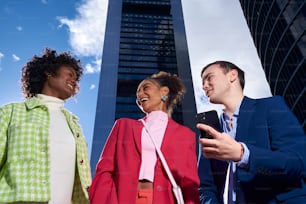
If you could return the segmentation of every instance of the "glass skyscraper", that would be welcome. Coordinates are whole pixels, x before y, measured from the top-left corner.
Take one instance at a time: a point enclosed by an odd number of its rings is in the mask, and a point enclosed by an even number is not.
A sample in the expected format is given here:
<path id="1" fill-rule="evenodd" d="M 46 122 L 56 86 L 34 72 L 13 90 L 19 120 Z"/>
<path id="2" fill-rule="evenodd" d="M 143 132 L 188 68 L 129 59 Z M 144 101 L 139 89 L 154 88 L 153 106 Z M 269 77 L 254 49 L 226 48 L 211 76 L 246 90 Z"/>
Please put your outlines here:
<path id="1" fill-rule="evenodd" d="M 195 130 L 195 118 L 196 110 L 192 80 L 183 18 L 181 0 L 109 0 L 106 28 L 102 60 L 97 106 L 91 157 L 91 165 L 93 173 L 109 133 L 116 119 L 124 117 L 138 119 L 144 116 L 136 104 L 136 90 L 139 83 L 144 79 L 160 71 L 164 71 L 177 74 L 183 81 L 187 89 L 183 102 L 178 108 L 174 110 L 173 119 Z"/>
<path id="2" fill-rule="evenodd" d="M 267 80 L 270 86 L 271 91 L 273 95 L 280 95 L 284 97 L 288 105 L 297 117 L 306 132 L 305 114 L 306 112 L 305 108 L 306 100 L 305 96 L 306 68 L 305 58 L 306 58 L 306 0 L 259 0 L 255 1 L 251 0 L 239 0 L 245 16 L 259 56 L 265 72 Z"/>

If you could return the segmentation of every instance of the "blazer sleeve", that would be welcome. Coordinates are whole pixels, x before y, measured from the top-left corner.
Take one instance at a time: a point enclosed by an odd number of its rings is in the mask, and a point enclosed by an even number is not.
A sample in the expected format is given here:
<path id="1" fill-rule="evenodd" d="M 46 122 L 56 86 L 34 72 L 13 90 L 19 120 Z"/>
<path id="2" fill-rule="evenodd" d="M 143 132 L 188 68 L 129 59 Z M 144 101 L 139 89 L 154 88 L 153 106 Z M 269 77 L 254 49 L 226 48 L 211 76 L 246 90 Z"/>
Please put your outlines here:
<path id="1" fill-rule="evenodd" d="M 109 203 L 116 204 L 118 203 L 116 191 L 116 186 L 113 179 L 113 175 L 115 168 L 115 156 L 116 144 L 119 127 L 118 121 L 116 121 L 109 135 L 104 147 L 96 168 L 96 172 L 89 192 L 89 197 L 91 204 L 96 204 Z"/>
<path id="2" fill-rule="evenodd" d="M 287 186 L 291 186 L 298 185 L 306 174 L 306 138 L 303 129 L 291 111 L 285 103 L 282 97 L 273 97 L 266 100 L 262 100 L 259 104 L 256 112 L 260 113 L 262 115 L 257 115 L 257 118 L 265 118 L 266 122 L 264 123 L 258 123 L 258 121 L 264 119 L 253 120 L 254 122 L 252 134 L 253 141 L 257 141 L 255 145 L 250 142 L 246 144 L 250 150 L 249 167 L 246 173 L 250 174 L 246 177 L 240 177 L 247 179 L 260 178 L 271 185 L 276 181 Z"/>
<path id="3" fill-rule="evenodd" d="M 2 107 L 0 107 L 0 179 L 1 177 L 1 171 L 6 161 L 7 153 L 7 137 L 8 137 L 7 133 L 9 126 L 11 118 L 12 112 L 12 104 L 7 105 Z"/>
<path id="4" fill-rule="evenodd" d="M 200 196 L 200 203 L 203 204 L 217 204 L 222 202 L 220 200 L 219 202 L 218 190 L 215 179 L 212 172 L 210 160 L 206 158 L 201 154 L 198 166 L 198 174 L 200 178 L 200 186 L 199 190 Z"/>
<path id="5" fill-rule="evenodd" d="M 184 157 L 186 160 L 185 171 L 183 180 L 181 186 L 184 197 L 184 200 L 186 204 L 199 204 L 199 191 L 198 191 L 200 183 L 199 178 L 197 171 L 197 166 L 196 145 L 196 138 L 195 133 L 191 131 L 188 128 L 188 134 L 184 135 L 187 136 L 189 140 L 187 148 L 186 156 Z"/>

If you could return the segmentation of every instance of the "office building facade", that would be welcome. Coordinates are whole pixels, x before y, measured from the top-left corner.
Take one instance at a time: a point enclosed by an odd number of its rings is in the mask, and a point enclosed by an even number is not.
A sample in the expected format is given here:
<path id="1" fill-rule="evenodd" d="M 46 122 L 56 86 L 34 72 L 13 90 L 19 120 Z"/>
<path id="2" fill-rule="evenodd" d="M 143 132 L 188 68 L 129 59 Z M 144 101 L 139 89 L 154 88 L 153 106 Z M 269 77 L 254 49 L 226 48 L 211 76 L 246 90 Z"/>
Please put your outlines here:
<path id="1" fill-rule="evenodd" d="M 251 0 L 240 0 L 241 5 L 255 45 L 273 95 L 280 95 L 284 97 L 288 105 L 297 117 L 306 132 L 305 113 L 306 113 L 305 106 L 306 102 L 305 93 L 306 71 L 306 66 L 305 62 L 306 56 L 306 0 L 259 0 L 255 1 Z"/>
<path id="2" fill-rule="evenodd" d="M 187 89 L 183 102 L 178 108 L 174 110 L 173 119 L 180 123 L 188 126 L 194 130 L 196 109 L 186 38 L 181 2 L 180 0 L 109 0 L 105 37 L 103 51 L 96 115 L 91 155 L 91 166 L 93 172 L 109 133 L 116 119 L 125 117 L 138 119 L 144 116 L 136 104 L 136 90 L 139 83 L 144 79 L 160 71 L 170 72 L 178 75 L 183 81 Z"/>

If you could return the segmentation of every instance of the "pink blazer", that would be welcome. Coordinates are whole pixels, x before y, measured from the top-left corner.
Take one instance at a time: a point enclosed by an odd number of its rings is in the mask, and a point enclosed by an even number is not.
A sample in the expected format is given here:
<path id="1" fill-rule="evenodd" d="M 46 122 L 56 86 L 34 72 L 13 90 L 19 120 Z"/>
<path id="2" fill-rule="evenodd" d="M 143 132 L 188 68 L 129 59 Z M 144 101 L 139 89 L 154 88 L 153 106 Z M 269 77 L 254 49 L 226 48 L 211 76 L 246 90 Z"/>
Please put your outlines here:
<path id="1" fill-rule="evenodd" d="M 102 204 L 106 203 L 117 204 L 135 204 L 136 200 L 137 187 L 141 161 L 141 131 L 143 127 L 142 123 L 137 120 L 123 118 L 116 121 L 111 131 L 103 150 L 99 161 L 96 168 L 96 173 L 90 189 L 90 198 L 91 204 Z M 179 124 L 169 118 L 164 138 L 162 143 L 161 150 L 178 185 L 182 188 L 184 199 L 186 204 L 196 204 L 200 203 L 198 190 L 199 186 L 199 179 L 197 171 L 196 140 L 195 133 L 186 127 Z M 175 204 L 176 202 L 172 192 L 172 186 L 162 165 L 159 158 L 156 163 L 155 170 L 153 188 L 153 204 Z"/>

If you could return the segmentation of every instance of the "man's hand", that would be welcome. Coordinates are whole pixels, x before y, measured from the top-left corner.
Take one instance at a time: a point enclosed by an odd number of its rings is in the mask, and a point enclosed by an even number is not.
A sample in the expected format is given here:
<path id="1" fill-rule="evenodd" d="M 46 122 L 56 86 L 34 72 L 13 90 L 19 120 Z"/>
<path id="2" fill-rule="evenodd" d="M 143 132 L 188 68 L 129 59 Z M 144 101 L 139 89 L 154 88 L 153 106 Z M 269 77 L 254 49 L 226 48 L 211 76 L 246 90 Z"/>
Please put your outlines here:
<path id="1" fill-rule="evenodd" d="M 202 146 L 202 149 L 201 147 L 202 152 L 205 157 L 210 158 L 221 160 L 231 160 L 237 162 L 241 160 L 243 151 L 243 146 L 229 135 L 223 132 L 223 133 L 217 131 L 213 128 L 207 125 L 202 124 L 198 123 L 200 124 L 197 124 L 197 128 L 206 132 L 210 135 L 211 135 L 213 139 L 209 139 L 201 138 L 200 137 L 199 142 Z"/>

